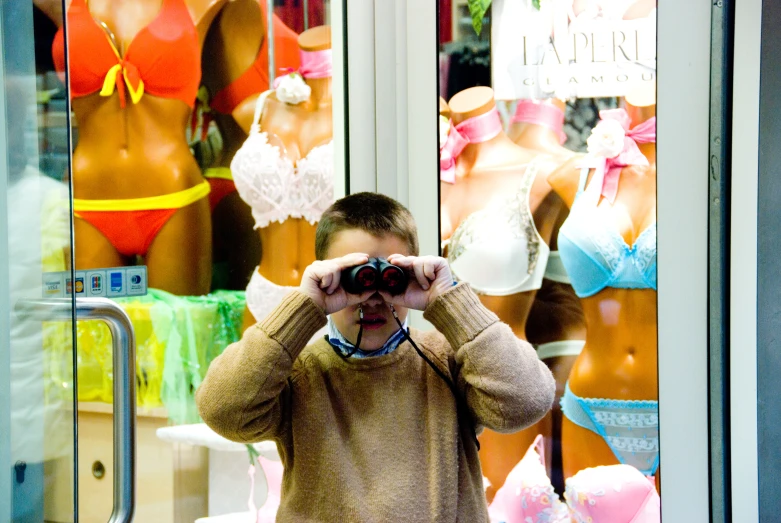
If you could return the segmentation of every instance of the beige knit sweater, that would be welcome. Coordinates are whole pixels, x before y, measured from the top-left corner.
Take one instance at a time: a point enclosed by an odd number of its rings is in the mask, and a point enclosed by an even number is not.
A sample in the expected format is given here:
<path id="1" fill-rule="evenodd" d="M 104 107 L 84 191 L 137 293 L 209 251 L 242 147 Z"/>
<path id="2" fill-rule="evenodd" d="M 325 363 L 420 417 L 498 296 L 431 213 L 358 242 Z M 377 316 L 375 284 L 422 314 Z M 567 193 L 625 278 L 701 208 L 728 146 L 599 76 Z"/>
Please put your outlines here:
<path id="1" fill-rule="evenodd" d="M 460 429 L 454 397 L 447 385 L 406 342 L 388 355 L 344 361 L 324 339 L 305 347 L 312 335 L 326 323 L 326 316 L 309 298 L 295 290 L 264 320 L 247 331 L 241 339 L 213 361 L 196 397 L 201 416 L 212 429 L 227 438 L 239 442 L 276 441 L 285 468 L 281 502 L 276 521 L 301 523 L 480 522 L 488 521 L 478 453 L 467 426 Z M 514 432 L 537 421 L 550 409 L 554 394 L 554 379 L 528 343 L 516 339 L 509 327 L 483 306 L 467 285 L 460 284 L 435 300 L 423 314 L 438 331 L 411 331 L 412 339 L 442 371 L 453 378 L 464 397 L 479 432 L 483 426 L 502 432 Z"/>

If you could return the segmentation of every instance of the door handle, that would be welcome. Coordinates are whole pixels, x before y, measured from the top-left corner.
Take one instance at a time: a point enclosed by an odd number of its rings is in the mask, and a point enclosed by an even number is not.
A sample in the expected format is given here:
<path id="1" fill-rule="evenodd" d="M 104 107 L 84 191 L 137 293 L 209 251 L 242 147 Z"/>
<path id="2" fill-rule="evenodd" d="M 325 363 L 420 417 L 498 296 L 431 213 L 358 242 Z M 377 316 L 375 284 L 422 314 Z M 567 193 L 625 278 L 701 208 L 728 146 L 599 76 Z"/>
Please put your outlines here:
<path id="1" fill-rule="evenodd" d="M 113 374 L 113 451 L 114 457 L 113 484 L 113 510 L 108 523 L 129 523 L 133 520 L 136 498 L 136 416 L 135 339 L 133 327 L 129 317 L 123 309 L 113 301 L 105 298 L 75 298 L 76 320 L 101 320 L 108 325 L 112 338 Z M 44 321 L 71 321 L 73 317 L 73 301 L 69 298 L 19 300 L 15 307 L 15 312 L 20 318 Z"/>

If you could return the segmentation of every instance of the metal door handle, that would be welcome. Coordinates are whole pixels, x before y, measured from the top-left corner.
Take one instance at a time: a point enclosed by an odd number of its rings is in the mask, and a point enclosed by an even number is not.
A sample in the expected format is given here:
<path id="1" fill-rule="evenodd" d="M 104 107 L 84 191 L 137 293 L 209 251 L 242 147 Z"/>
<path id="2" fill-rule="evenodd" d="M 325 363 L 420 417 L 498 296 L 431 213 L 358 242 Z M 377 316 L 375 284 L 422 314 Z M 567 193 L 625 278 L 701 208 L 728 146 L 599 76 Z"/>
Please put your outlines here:
<path id="1" fill-rule="evenodd" d="M 133 519 L 135 508 L 136 476 L 136 414 L 135 341 L 132 323 L 123 309 L 113 301 L 105 298 L 75 298 L 76 320 L 103 320 L 107 325 L 112 335 L 113 363 L 113 429 L 114 433 L 113 510 L 108 523 L 130 523 Z M 53 299 L 42 299 L 20 300 L 15 307 L 16 314 L 22 318 L 44 321 L 71 321 L 73 317 L 73 304 L 70 298 L 55 298 Z"/>

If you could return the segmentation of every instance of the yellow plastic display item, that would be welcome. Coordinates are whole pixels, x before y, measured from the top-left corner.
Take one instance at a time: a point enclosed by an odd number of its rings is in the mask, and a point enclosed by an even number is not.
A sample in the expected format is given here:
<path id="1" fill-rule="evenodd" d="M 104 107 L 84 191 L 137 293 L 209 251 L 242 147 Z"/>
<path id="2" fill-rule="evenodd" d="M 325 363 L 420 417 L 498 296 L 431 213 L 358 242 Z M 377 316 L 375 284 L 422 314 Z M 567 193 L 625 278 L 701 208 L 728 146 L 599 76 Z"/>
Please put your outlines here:
<path id="1" fill-rule="evenodd" d="M 194 297 L 177 296 L 151 288 L 147 297 L 121 298 L 116 300 L 128 314 L 134 327 L 136 339 L 136 363 L 137 405 L 146 408 L 165 407 L 173 423 L 187 423 L 199 421 L 194 401 L 195 391 L 203 378 L 210 362 L 231 343 L 239 339 L 245 302 L 244 291 L 219 291 L 206 296 Z M 112 349 L 110 331 L 102 321 L 84 321 L 77 323 L 78 401 L 112 403 L 113 399 Z M 68 349 L 49 338 L 47 346 L 51 361 L 60 361 L 54 354 Z M 62 332 L 51 330 L 53 335 Z"/>

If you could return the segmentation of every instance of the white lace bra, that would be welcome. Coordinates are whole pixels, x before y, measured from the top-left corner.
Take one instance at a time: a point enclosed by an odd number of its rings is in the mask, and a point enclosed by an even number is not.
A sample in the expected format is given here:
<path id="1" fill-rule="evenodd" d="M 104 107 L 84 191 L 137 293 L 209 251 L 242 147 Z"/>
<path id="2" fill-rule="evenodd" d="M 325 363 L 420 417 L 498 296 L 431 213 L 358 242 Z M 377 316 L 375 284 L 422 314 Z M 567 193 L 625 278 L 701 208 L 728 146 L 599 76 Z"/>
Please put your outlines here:
<path id="1" fill-rule="evenodd" d="M 533 161 L 527 168 L 519 190 L 496 205 L 492 205 L 471 214 L 461 223 L 447 242 L 448 250 L 447 258 L 454 276 L 457 280 L 468 282 L 475 292 L 486 295 L 503 296 L 540 289 L 551 249 L 543 240 L 536 228 L 529 205 L 529 193 L 537 174 L 537 166 Z"/>
<path id="2" fill-rule="evenodd" d="M 332 141 L 316 147 L 294 165 L 278 147 L 269 143 L 267 133 L 260 130 L 260 117 L 267 97 L 272 91 L 267 91 L 258 98 L 253 125 L 247 139 L 231 161 L 231 172 L 239 195 L 251 208 L 256 228 L 263 228 L 274 222 L 282 223 L 289 218 L 302 218 L 314 224 L 333 201 L 334 154 Z"/>

